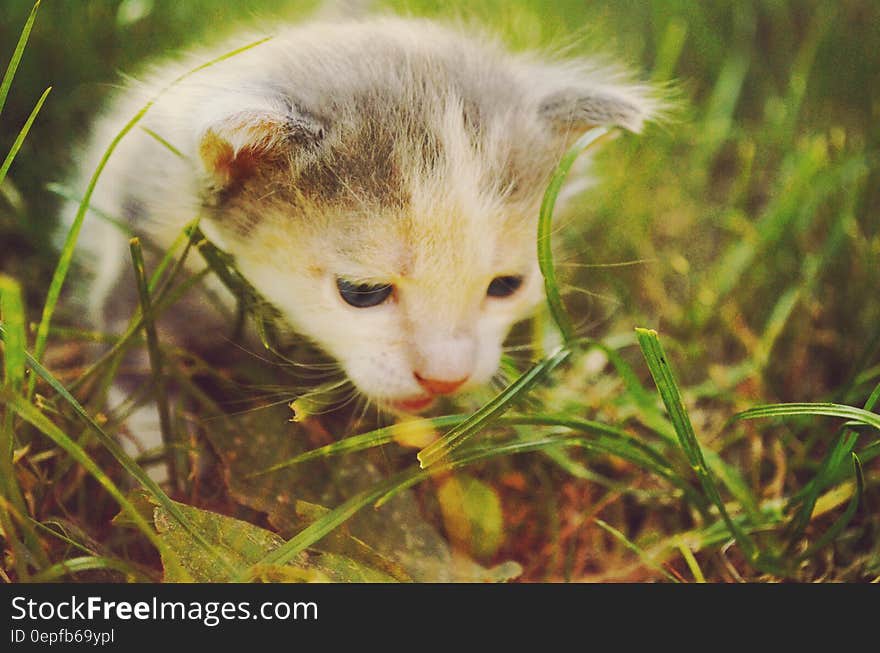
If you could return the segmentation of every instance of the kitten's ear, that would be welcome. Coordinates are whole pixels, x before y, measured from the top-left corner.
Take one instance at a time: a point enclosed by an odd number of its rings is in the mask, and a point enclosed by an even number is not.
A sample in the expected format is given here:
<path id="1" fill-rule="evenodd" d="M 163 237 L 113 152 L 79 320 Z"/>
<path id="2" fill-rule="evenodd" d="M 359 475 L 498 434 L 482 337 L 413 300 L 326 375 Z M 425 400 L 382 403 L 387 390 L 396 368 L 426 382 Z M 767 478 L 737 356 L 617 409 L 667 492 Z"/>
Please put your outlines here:
<path id="1" fill-rule="evenodd" d="M 556 131 L 575 136 L 591 128 L 601 126 L 620 127 L 639 134 L 645 122 L 656 116 L 659 107 L 657 101 L 651 97 L 648 88 L 635 85 L 598 85 L 584 84 L 584 87 L 573 86 L 552 92 L 543 99 L 539 105 L 539 111 L 542 117 L 550 123 Z"/>
<path id="2" fill-rule="evenodd" d="M 260 166 L 282 161 L 294 155 L 295 147 L 303 147 L 321 140 L 324 134 L 324 127 L 319 121 L 294 109 L 267 107 L 238 110 L 209 119 L 199 138 L 198 151 L 206 173 L 214 188 L 223 189 L 242 182 L 253 176 Z"/>

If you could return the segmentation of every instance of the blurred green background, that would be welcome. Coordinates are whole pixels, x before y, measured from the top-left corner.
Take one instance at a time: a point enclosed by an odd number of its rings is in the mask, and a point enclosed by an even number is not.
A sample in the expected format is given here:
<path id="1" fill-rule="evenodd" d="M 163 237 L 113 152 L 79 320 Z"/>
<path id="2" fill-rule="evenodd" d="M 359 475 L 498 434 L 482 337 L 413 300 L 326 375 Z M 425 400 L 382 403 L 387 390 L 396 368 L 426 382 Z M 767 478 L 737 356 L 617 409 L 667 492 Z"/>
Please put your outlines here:
<path id="1" fill-rule="evenodd" d="M 567 221 L 564 269 L 570 273 L 570 306 L 590 334 L 629 333 L 636 324 L 657 327 L 675 338 L 687 383 L 711 378 L 719 390 L 750 382 L 749 392 L 770 400 L 813 400 L 857 394 L 873 377 L 880 320 L 880 176 L 877 163 L 880 121 L 880 4 L 873 0 L 761 0 L 701 3 L 683 0 L 569 0 L 520 2 L 392 2 L 377 5 L 419 14 L 468 17 L 491 26 L 514 47 L 565 46 L 572 55 L 599 50 L 625 61 L 656 82 L 673 83 L 680 106 L 667 124 L 652 128 L 644 138 L 623 137 L 605 149 L 598 161 L 602 184 L 587 193 Z M 31 310 L 39 307 L 56 257 L 47 244 L 58 203 L 45 184 L 64 178 L 92 117 L 124 73 L 135 75 L 147 59 L 216 38 L 243 23 L 264 23 L 306 15 L 316 3 L 269 0 L 96 0 L 88 2 L 51 0 L 44 2 L 0 123 L 0 152 L 6 151 L 44 88 L 54 87 L 7 179 L 0 198 L 0 268 L 24 282 Z M 0 59 L 10 55 L 32 3 L 28 0 L 4 0 L 0 5 Z M 637 265 L 601 267 L 635 261 Z"/>

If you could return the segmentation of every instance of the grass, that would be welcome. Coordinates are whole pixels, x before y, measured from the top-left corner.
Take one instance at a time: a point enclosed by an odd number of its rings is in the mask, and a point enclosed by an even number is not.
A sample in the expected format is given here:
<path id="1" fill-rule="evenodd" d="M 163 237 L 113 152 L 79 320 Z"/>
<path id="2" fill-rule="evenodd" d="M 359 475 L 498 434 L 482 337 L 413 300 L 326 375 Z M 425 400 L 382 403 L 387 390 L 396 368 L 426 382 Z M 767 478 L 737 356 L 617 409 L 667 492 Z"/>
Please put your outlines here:
<path id="1" fill-rule="evenodd" d="M 193 222 L 152 270 L 132 247 L 141 306 L 121 335 L 84 330 L 63 292 L 77 237 L 100 166 L 85 190 L 57 184 L 77 133 L 100 103 L 103 85 L 147 55 L 195 41 L 213 25 L 269 10 L 270 2 L 230 3 L 227 16 L 200 17 L 219 3 L 146 3 L 147 14 L 138 20 L 131 2 L 46 4 L 12 0 L 0 10 L 0 43 L 16 44 L 0 88 L 0 178 L 0 328 L 3 380 L 0 396 L 0 534 L 5 552 L 0 578 L 10 581 L 80 580 L 433 579 L 456 573 L 465 580 L 876 581 L 880 578 L 880 525 L 876 511 L 880 478 L 880 302 L 880 145 L 877 7 L 868 0 L 740 3 L 576 2 L 393 3 L 423 15 L 475 15 L 516 48 L 567 43 L 573 55 L 599 46 L 643 69 L 658 84 L 676 80 L 683 106 L 670 124 L 606 143 L 594 163 L 601 183 L 577 196 L 563 214 L 554 210 L 557 195 L 577 156 L 599 133 L 591 132 L 564 158 L 545 197 L 536 240 L 549 307 L 515 335 L 506 369 L 512 381 L 502 392 L 448 405 L 444 414 L 391 426 L 332 408 L 336 386 L 313 372 L 311 354 L 278 341 L 271 312 Z M 270 363 L 205 360 L 164 343 L 151 325 L 206 274 L 216 274 L 257 317 Z M 130 414 L 151 400 L 160 401 L 165 447 L 131 456 L 120 446 Z M 154 373 L 112 411 L 105 406 L 108 387 L 125 369 L 125 353 L 146 345 Z M 46 239 L 59 194 L 80 198 L 80 213 L 58 256 Z M 455 570 L 444 534 L 451 534 L 479 566 Z M 203 255 L 212 271 L 192 277 L 181 263 L 188 255 Z M 174 460 L 169 481 L 157 484 L 148 473 L 157 460 Z M 103 162 L 147 110 L 147 105 L 110 144 Z M 416 534 L 426 545 L 408 557 L 401 553 Z M 326 554 L 320 569 L 308 562 L 308 550 Z M 88 354 L 98 342 L 111 343 L 99 358 Z M 460 533 L 483 533 L 484 541 L 470 544 Z M 308 7 L 291 3 L 285 17 Z"/>

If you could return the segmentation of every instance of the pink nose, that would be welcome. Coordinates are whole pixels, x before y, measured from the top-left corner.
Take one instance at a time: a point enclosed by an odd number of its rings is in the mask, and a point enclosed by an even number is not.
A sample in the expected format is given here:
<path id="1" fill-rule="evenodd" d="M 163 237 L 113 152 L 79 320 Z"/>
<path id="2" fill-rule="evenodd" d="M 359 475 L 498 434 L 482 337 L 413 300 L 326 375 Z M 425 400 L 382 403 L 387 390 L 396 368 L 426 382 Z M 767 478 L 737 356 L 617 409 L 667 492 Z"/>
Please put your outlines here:
<path id="1" fill-rule="evenodd" d="M 419 384 L 429 393 L 433 395 L 441 395 L 452 394 L 462 386 L 469 378 L 466 376 L 458 380 L 450 381 L 427 378 L 422 377 L 418 372 L 414 372 L 414 375 Z"/>

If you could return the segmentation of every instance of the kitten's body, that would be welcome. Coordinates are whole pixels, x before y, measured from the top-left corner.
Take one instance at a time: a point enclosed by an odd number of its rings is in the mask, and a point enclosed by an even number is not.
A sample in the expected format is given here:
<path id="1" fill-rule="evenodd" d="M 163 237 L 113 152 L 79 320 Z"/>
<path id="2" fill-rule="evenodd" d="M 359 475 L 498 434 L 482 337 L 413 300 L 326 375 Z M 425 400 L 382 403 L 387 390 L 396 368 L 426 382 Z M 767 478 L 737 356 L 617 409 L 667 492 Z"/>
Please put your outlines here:
<path id="1" fill-rule="evenodd" d="M 508 53 L 491 41 L 425 21 L 385 18 L 351 22 L 315 23 L 282 29 L 270 40 L 210 66 L 169 87 L 171 82 L 196 66 L 249 41 L 246 37 L 225 48 L 161 67 L 143 84 L 129 87 L 98 125 L 83 170 L 89 176 L 113 135 L 159 90 L 168 87 L 110 159 L 91 202 L 93 207 L 128 221 L 134 230 L 164 248 L 198 215 L 205 235 L 234 257 L 239 271 L 280 310 L 291 326 L 337 359 L 358 390 L 381 405 L 412 411 L 427 406 L 433 397 L 486 382 L 497 369 L 503 339 L 513 323 L 528 315 L 543 297 L 534 244 L 539 202 L 550 173 L 574 138 L 593 125 L 618 125 L 637 132 L 656 108 L 646 89 L 587 62 L 562 63 Z M 98 321 L 124 317 L 115 289 L 126 283 L 128 238 L 115 227 L 90 214 L 80 238 L 85 260 L 95 272 L 90 299 Z M 178 308 L 172 338 L 201 347 L 215 344 L 228 334 L 228 319 L 205 307 Z M 340 283 L 372 288 L 390 286 L 394 290 L 378 305 L 358 308 L 341 298 Z M 520 286 L 506 297 L 486 290 L 497 279 L 520 279 Z M 176 154 L 146 130 L 175 146 Z"/>

